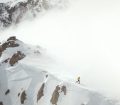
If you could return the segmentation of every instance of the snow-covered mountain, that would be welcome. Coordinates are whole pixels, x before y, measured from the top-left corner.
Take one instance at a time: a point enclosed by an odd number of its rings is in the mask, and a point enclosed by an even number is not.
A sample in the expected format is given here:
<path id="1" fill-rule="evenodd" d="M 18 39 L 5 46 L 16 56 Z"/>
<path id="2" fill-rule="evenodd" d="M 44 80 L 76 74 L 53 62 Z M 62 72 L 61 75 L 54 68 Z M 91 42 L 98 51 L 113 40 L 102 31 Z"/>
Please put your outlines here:
<path id="1" fill-rule="evenodd" d="M 62 7 L 63 5 L 64 3 L 65 5 L 66 0 L 9 0 L 5 1 L 0 1 L 0 28 L 5 27 L 7 27 L 11 25 L 12 24 L 16 24 L 20 22 L 20 21 L 26 17 L 28 18 L 29 17 L 34 17 L 40 12 L 48 10 L 54 7 Z"/>
<path id="2" fill-rule="evenodd" d="M 98 93 L 94 91 L 92 91 L 81 85 L 76 83 L 73 83 L 61 80 L 57 78 L 57 75 L 54 75 L 47 71 L 45 67 L 49 64 L 46 62 L 48 59 L 45 53 L 41 47 L 28 45 L 19 40 L 15 37 L 11 37 L 6 40 L 8 41 L 3 41 L 0 46 L 0 105 L 22 105 L 20 104 L 29 105 L 97 105 L 116 105 L 115 101 L 110 100 Z"/>

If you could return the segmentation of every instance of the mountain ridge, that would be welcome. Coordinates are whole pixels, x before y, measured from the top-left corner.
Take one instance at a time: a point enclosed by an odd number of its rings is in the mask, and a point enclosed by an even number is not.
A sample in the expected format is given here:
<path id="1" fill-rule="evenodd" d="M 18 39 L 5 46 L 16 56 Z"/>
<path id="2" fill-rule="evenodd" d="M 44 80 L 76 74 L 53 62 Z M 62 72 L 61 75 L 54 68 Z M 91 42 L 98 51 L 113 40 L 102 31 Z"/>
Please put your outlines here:
<path id="1" fill-rule="evenodd" d="M 41 68 L 41 69 L 36 67 L 36 65 L 32 64 L 33 65 L 29 65 L 29 61 L 31 62 L 33 57 L 37 57 L 37 59 L 41 59 L 44 54 L 42 53 L 42 49 L 35 47 L 34 49 L 28 45 L 19 40 L 14 37 L 9 37 L 6 42 L 1 43 L 1 47 L 4 43 L 8 43 L 9 41 L 16 41 L 14 42 L 20 46 L 11 46 L 8 44 L 10 46 L 7 46 L 5 50 L 2 50 L 2 54 L 0 58 L 0 85 L 1 83 L 0 92 L 0 101 L 1 105 L 22 105 L 20 104 L 29 105 L 77 105 L 75 104 L 82 105 L 96 105 L 96 103 L 99 105 L 116 105 L 116 102 L 105 97 L 98 93 L 85 88 L 85 87 L 79 84 L 73 83 L 72 83 L 58 79 L 57 76 L 52 74 L 45 69 Z M 15 61 L 13 65 L 10 64 L 10 60 L 14 54 L 19 51 L 25 56 L 21 58 L 23 59 L 18 59 L 18 56 L 14 56 Z M 41 65 L 41 62 L 35 62 L 38 63 Z M 8 59 L 8 61 L 5 60 Z M 48 63 L 44 64 L 47 65 L 47 64 Z M 31 57 L 32 54 L 32 58 Z"/>

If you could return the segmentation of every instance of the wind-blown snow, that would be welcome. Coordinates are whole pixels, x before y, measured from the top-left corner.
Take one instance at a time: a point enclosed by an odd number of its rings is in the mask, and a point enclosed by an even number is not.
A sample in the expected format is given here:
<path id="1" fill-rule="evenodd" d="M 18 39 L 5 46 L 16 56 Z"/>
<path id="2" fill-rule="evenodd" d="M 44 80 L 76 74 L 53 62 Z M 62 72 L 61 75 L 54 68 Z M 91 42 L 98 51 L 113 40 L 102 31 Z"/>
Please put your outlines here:
<path id="1" fill-rule="evenodd" d="M 47 49 L 50 54 L 60 63 L 62 62 L 66 65 L 61 67 L 58 71 L 50 70 L 51 73 L 55 72 L 56 75 L 62 79 L 65 79 L 66 76 L 68 80 L 73 81 L 79 74 L 82 78 L 81 82 L 89 87 L 98 91 L 108 96 L 120 99 L 120 94 L 119 96 L 120 90 L 120 75 L 119 71 L 120 67 L 120 55 L 119 44 L 120 46 L 119 38 L 119 34 L 120 34 L 119 30 L 120 16 L 119 12 L 120 8 L 119 6 L 120 2 L 117 0 L 114 1 L 110 0 L 100 0 L 94 0 L 90 1 L 86 0 L 84 1 L 79 1 L 71 6 L 68 10 L 62 11 L 54 10 L 50 11 L 42 17 L 40 16 L 32 22 L 28 22 L 21 23 L 19 27 L 17 28 L 14 27 L 0 34 L 1 34 L 0 40 L 4 39 L 8 36 L 15 35 L 22 40 L 28 43 L 36 45 L 38 44 Z M 58 73 L 60 69 L 61 73 Z M 64 78 L 63 76 L 64 73 Z"/>
<path id="2" fill-rule="evenodd" d="M 45 55 L 44 50 L 39 47 L 32 47 L 18 40 L 15 42 L 19 44 L 19 46 L 18 47 L 14 47 L 8 48 L 4 51 L 0 59 L 3 61 L 7 58 L 9 58 L 17 51 L 19 51 L 25 54 L 25 58 L 17 62 L 14 66 L 10 66 L 8 62 L 0 63 L 0 85 L 1 83 L 0 91 L 1 95 L 0 96 L 0 104 L 2 101 L 3 105 L 22 105 L 20 104 L 29 105 L 53 105 L 50 100 L 57 85 L 61 88 L 63 86 L 67 87 L 64 94 L 60 89 L 59 92 L 59 96 L 56 105 L 77 105 L 75 104 L 82 105 L 114 105 L 117 103 L 112 100 L 109 100 L 109 99 L 94 91 L 90 90 L 79 84 L 69 82 L 61 80 L 57 78 L 57 75 L 53 75 L 48 72 L 47 68 L 41 66 L 41 65 L 46 64 L 46 66 L 49 66 L 51 60 Z M 37 101 L 37 95 L 39 90 L 42 85 L 43 84 L 44 84 L 43 93 L 42 97 Z M 27 95 L 23 98 L 23 92 Z M 6 92 L 9 88 L 9 91 L 6 95 Z M 36 58 L 37 62 L 35 62 L 34 61 Z M 38 65 L 34 64 L 36 63 L 40 65 Z M 24 99 L 24 101 L 20 100 Z M 33 62 L 34 62 L 34 63 L 30 63 Z"/>

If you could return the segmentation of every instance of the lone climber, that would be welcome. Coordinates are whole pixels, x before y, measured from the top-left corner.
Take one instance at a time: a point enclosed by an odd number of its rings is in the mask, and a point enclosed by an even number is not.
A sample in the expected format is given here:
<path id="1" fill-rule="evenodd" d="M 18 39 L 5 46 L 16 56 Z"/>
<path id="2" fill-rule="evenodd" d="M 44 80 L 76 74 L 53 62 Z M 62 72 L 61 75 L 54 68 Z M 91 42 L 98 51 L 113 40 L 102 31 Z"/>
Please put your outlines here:
<path id="1" fill-rule="evenodd" d="M 76 83 L 80 84 L 80 75 L 77 79 Z"/>

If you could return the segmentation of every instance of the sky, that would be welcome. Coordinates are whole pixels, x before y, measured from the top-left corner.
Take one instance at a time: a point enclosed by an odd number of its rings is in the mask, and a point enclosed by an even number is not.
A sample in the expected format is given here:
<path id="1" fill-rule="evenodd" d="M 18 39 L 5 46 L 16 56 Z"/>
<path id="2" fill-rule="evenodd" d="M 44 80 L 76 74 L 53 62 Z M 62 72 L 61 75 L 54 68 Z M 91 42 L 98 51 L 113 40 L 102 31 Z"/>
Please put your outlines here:
<path id="1" fill-rule="evenodd" d="M 120 47 L 119 49 L 120 43 L 120 5 L 120 1 L 118 0 L 80 0 L 71 0 L 67 8 L 61 9 L 54 9 L 49 11 L 43 15 L 39 15 L 37 18 L 32 21 L 28 19 L 28 20 L 21 23 L 17 26 L 18 27 L 14 26 L 7 30 L 1 32 L 1 40 L 3 40 L 5 36 L 10 36 L 15 35 L 24 42 L 29 43 L 35 45 L 39 45 L 46 49 L 49 54 L 58 62 L 65 67 L 66 72 L 64 75 L 72 79 L 76 79 L 78 75 L 81 75 L 81 83 L 92 89 L 103 93 L 108 96 L 116 99 L 120 99 Z M 61 72 L 57 70 L 58 74 Z"/>

